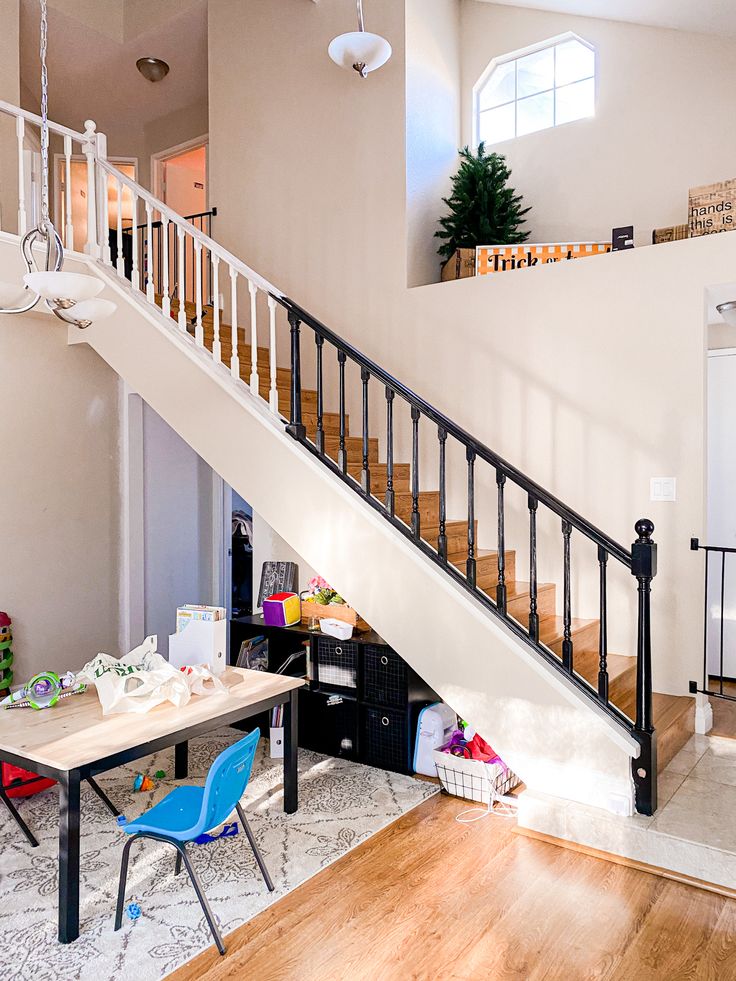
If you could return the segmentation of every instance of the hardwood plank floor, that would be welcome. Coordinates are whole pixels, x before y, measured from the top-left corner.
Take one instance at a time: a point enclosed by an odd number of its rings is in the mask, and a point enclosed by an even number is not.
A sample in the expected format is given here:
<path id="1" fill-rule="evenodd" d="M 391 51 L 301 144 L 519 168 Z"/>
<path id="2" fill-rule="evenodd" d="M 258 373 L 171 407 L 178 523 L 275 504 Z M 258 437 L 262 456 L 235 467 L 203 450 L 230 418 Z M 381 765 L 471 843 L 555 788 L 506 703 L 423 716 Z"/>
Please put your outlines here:
<path id="1" fill-rule="evenodd" d="M 170 981 L 431 981 L 594 981 L 727 981 L 736 977 L 736 901 L 659 877 L 514 834 L 515 819 L 493 816 L 465 826 L 453 819 L 468 803 L 438 795 L 400 819 L 227 937 L 225 958 L 210 949 L 168 977 Z"/>

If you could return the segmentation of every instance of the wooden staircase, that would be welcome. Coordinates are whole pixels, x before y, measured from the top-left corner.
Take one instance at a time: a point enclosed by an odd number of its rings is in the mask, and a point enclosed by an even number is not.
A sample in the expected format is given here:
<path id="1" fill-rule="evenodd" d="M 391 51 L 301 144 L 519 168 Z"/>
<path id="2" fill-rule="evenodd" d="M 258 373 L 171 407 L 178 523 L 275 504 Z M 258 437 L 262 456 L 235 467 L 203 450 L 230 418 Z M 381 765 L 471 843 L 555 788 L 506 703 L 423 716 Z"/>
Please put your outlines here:
<path id="1" fill-rule="evenodd" d="M 668 695 L 654 692 L 653 697 L 654 724 L 657 734 L 657 761 L 660 773 L 694 733 L 695 702 L 692 697 Z M 573 662 L 575 672 L 596 689 L 599 667 L 598 658 L 599 620 L 572 619 Z M 636 657 L 608 653 L 609 700 L 629 718 L 634 719 L 636 712 Z M 563 618 L 557 615 L 558 597 L 556 583 L 537 583 L 537 598 L 540 641 L 562 660 Z M 516 579 L 516 552 L 507 548 L 505 555 L 505 571 L 508 614 L 528 628 L 530 584 Z M 439 531 L 439 495 L 437 491 L 420 491 L 418 500 L 422 538 L 435 549 Z M 448 520 L 446 524 L 448 561 L 464 575 L 467 555 L 468 520 Z M 412 499 L 410 484 L 410 464 L 394 462 L 393 483 L 395 494 L 395 514 L 408 525 L 411 519 Z M 494 596 L 498 573 L 498 556 L 496 551 L 479 549 L 476 556 L 476 582 L 478 588 Z M 387 477 L 386 464 L 379 461 L 378 439 L 371 438 L 369 448 L 371 491 L 376 498 L 385 498 Z M 337 462 L 339 442 L 339 413 L 325 411 L 322 416 L 326 455 Z M 317 428 L 317 391 L 302 388 L 302 415 L 309 439 L 315 440 Z M 359 483 L 362 469 L 362 437 L 346 437 L 348 473 Z M 277 375 L 279 411 L 289 417 L 291 369 L 278 368 Z M 270 382 L 269 350 L 258 347 L 259 394 L 268 401 Z M 251 350 L 241 329 L 238 344 L 241 378 L 248 385 L 251 371 Z M 232 353 L 230 326 L 220 323 L 221 360 L 229 367 Z M 213 351 L 212 309 L 208 307 L 203 313 L 204 343 L 208 350 Z M 193 323 L 196 312 L 192 304 L 185 304 L 190 332 L 194 333 Z M 349 418 L 346 414 L 346 432 L 349 432 Z"/>

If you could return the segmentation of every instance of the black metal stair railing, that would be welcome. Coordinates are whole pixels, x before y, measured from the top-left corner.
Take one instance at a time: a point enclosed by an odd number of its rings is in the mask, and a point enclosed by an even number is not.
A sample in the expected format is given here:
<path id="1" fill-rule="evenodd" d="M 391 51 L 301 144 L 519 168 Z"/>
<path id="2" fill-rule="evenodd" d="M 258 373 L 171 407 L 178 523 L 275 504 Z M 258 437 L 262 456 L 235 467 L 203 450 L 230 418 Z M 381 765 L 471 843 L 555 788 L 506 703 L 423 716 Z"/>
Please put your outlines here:
<path id="1" fill-rule="evenodd" d="M 652 712 L 651 631 L 651 583 L 656 573 L 656 545 L 652 539 L 654 524 L 646 518 L 635 522 L 637 538 L 629 551 L 501 457 L 290 300 L 281 296 L 273 298 L 286 309 L 290 326 L 291 354 L 290 415 L 286 430 L 321 460 L 324 464 L 492 613 L 504 622 L 513 633 L 571 681 L 639 743 L 640 753 L 631 763 L 637 811 L 652 815 L 657 807 L 656 737 Z M 638 591 L 635 718 L 630 719 L 609 699 L 607 572 L 610 557 L 625 566 L 637 580 Z M 597 547 L 600 613 L 597 686 L 592 685 L 576 671 L 571 612 L 571 538 L 574 530 Z M 541 642 L 537 566 L 537 516 L 540 505 L 555 514 L 561 521 L 563 569 L 563 634 L 561 658 Z M 508 613 L 506 566 L 505 493 L 509 482 L 527 494 L 530 575 L 528 628 Z M 477 586 L 476 501 L 476 470 L 480 462 L 494 469 L 497 498 L 497 579 L 494 597 Z M 447 442 L 449 438 L 463 447 L 467 469 L 467 533 L 465 574 L 448 560 L 447 513 Z M 439 465 L 439 516 L 436 545 L 422 537 L 419 475 L 421 419 L 436 428 Z M 396 515 L 394 473 L 394 422 L 396 398 L 409 405 L 411 422 L 410 517 L 408 524 Z M 368 403 L 370 381 L 384 386 L 386 413 L 386 490 L 383 500 L 372 493 Z M 361 369 L 362 439 L 358 480 L 349 473 L 346 425 L 346 365 L 348 361 Z M 324 357 L 329 349 L 335 350 L 339 376 L 339 432 L 337 460 L 326 454 L 324 435 Z M 309 439 L 302 415 L 301 326 L 313 333 L 316 350 L 316 440 Z"/>
<path id="2" fill-rule="evenodd" d="M 153 281 L 156 291 L 160 292 L 163 279 L 164 236 L 166 240 L 166 253 L 169 257 L 170 294 L 176 294 L 180 278 L 186 283 L 187 299 L 194 301 L 194 271 L 199 260 L 201 268 L 203 298 L 208 306 L 213 302 L 212 267 L 204 255 L 197 258 L 194 238 L 187 239 L 183 270 L 179 268 L 180 262 L 179 250 L 176 246 L 176 229 L 172 223 L 155 220 L 148 224 L 128 225 L 122 229 L 122 252 L 126 279 L 131 279 L 133 274 L 133 235 L 137 236 L 138 255 L 142 257 L 139 287 L 144 290 L 149 280 Z M 217 216 L 217 208 L 215 207 L 203 212 L 182 217 L 194 227 L 211 238 L 212 230 L 212 219 Z M 117 255 L 117 231 L 112 227 L 109 231 L 109 242 L 112 255 Z"/>

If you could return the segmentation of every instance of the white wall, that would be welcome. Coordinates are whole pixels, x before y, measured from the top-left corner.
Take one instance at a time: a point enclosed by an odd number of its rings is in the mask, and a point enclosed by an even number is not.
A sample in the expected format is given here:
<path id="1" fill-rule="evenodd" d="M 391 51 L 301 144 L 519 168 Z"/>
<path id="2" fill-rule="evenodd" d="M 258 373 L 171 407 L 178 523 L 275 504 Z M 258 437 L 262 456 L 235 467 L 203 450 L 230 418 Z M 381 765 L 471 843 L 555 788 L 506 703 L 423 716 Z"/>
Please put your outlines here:
<path id="1" fill-rule="evenodd" d="M 0 24 L 2 28 L 0 35 L 0 99 L 16 105 L 20 102 L 19 16 L 19 0 L 0 0 Z M 18 203 L 18 172 L 15 122 L 13 118 L 0 114 L 0 228 L 10 232 L 17 230 Z"/>
<path id="2" fill-rule="evenodd" d="M 463 142 L 472 141 L 472 87 L 493 58 L 571 30 L 596 46 L 598 75 L 597 116 L 499 144 L 492 148 L 506 155 L 513 172 L 512 183 L 533 209 L 527 217 L 532 242 L 609 240 L 611 228 L 634 223 L 637 244 L 650 244 L 652 229 L 688 221 L 688 188 L 735 176 L 736 133 L 730 123 L 736 80 L 732 38 L 696 34 L 469 0 L 461 0 L 461 34 Z"/>
<path id="3" fill-rule="evenodd" d="M 258 598 L 263 563 L 267 561 L 280 561 L 295 562 L 299 569 L 298 592 L 305 590 L 309 579 L 319 574 L 297 553 L 259 513 L 254 511 L 253 516 L 254 545 L 253 550 L 253 602 L 255 611 Z"/>
<path id="4" fill-rule="evenodd" d="M 437 220 L 443 210 L 441 199 L 450 193 L 450 176 L 456 170 L 460 131 L 460 9 L 460 0 L 406 0 L 406 158 L 407 180 L 407 282 L 410 287 L 439 281 L 440 265 L 434 233 L 437 229 Z"/>
<path id="5" fill-rule="evenodd" d="M 211 604 L 217 599 L 213 594 L 213 472 L 191 448 L 150 406 L 144 404 L 143 423 L 144 541 L 145 593 L 144 634 L 158 634 L 160 652 L 166 656 L 168 649 L 168 635 L 175 631 L 177 607 L 184 604 Z"/>
<path id="6" fill-rule="evenodd" d="M 364 83 L 335 67 L 324 53 L 329 38 L 344 28 L 339 0 L 295 4 L 284 22 L 266 1 L 250 3 L 247 15 L 235 0 L 212 0 L 210 7 L 210 84 L 211 186 L 214 199 L 227 205 L 217 223 L 220 240 L 317 316 L 624 545 L 632 542 L 634 520 L 646 514 L 655 520 L 661 570 L 654 587 L 654 646 L 655 688 L 683 694 L 700 661 L 701 609 L 692 602 L 693 582 L 700 577 L 687 543 L 704 526 L 704 286 L 731 281 L 736 263 L 736 237 L 723 235 L 492 278 L 406 289 L 405 67 L 403 6 L 393 0 L 373 0 L 370 25 L 392 42 L 395 56 Z M 611 573 L 610 650 L 633 654 L 634 583 L 623 570 Z M 597 614 L 595 555 L 575 538 L 574 612 L 584 617 Z M 557 522 L 540 523 L 540 578 L 561 582 L 561 542 Z M 487 474 L 479 477 L 480 546 L 495 545 L 495 492 Z M 509 547 L 517 547 L 521 573 L 527 548 L 525 499 L 509 493 Z M 670 474 L 678 478 L 677 504 L 649 502 L 649 477 Z M 652 166 L 637 177 L 649 196 L 656 200 L 663 174 Z M 462 464 L 452 499 L 451 517 L 463 516 Z M 707 179 L 705 158 L 693 168 L 692 181 Z M 675 220 L 675 212 L 657 206 L 657 223 Z M 422 424 L 423 446 L 433 442 L 432 427 Z M 683 173 L 675 179 L 684 192 L 692 179 Z M 666 164 L 678 169 L 670 144 Z M 701 119 L 710 120 L 709 106 L 701 106 Z M 683 37 L 679 70 L 689 41 Z M 699 89 L 696 70 L 686 76 Z M 373 431 L 384 428 L 380 415 Z"/>
<path id="7" fill-rule="evenodd" d="M 118 561 L 119 529 L 117 376 L 89 347 L 68 348 L 66 329 L 52 316 L 38 313 L 18 317 L 0 316 L 0 363 L 4 368 L 0 393 L 0 435 L 3 477 L 0 487 L 0 607 L 13 618 L 16 681 L 20 683 L 42 670 L 76 670 L 100 651 L 118 654 Z M 3 279 L 20 270 L 14 256 L 11 266 L 3 265 Z"/>

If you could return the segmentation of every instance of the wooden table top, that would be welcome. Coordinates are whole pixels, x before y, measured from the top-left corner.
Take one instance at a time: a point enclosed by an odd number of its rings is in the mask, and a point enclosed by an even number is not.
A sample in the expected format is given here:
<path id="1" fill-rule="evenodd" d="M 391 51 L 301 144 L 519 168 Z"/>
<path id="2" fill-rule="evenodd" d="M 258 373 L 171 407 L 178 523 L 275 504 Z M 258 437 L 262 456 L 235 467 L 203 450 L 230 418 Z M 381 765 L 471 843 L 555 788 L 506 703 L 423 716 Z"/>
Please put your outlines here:
<path id="1" fill-rule="evenodd" d="M 304 679 L 251 670 L 228 668 L 221 677 L 228 693 L 203 696 L 193 695 L 187 705 L 181 708 L 165 703 L 144 714 L 126 713 L 103 716 L 96 690 L 92 685 L 84 693 L 66 698 L 52 708 L 38 711 L 29 708 L 0 710 L 0 749 L 62 771 L 68 771 L 207 721 L 212 721 L 265 700 L 287 693 L 304 685 Z"/>

